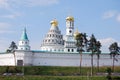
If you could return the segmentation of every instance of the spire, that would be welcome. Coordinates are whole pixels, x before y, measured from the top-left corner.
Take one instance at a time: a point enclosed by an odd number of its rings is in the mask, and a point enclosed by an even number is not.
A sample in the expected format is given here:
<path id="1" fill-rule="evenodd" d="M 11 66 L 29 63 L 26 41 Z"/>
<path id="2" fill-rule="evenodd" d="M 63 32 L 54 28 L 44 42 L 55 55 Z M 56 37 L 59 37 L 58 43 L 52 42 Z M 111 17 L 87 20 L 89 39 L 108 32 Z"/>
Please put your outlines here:
<path id="1" fill-rule="evenodd" d="M 26 28 L 24 28 L 21 38 L 21 40 L 28 40 L 27 33 L 26 32 Z"/>

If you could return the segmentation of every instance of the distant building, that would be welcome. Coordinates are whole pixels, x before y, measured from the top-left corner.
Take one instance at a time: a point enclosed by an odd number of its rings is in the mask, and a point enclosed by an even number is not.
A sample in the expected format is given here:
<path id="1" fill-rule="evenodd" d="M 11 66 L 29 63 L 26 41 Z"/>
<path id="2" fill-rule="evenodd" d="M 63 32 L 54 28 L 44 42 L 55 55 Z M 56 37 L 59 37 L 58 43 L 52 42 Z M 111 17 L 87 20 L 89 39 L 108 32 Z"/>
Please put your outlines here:
<path id="1" fill-rule="evenodd" d="M 74 17 L 70 16 L 66 18 L 66 34 L 63 39 L 63 36 L 60 31 L 58 25 L 58 21 L 55 19 L 50 22 L 51 26 L 50 30 L 48 32 L 45 36 L 41 44 L 40 49 L 41 50 L 31 50 L 29 43 L 29 40 L 27 35 L 26 28 L 24 29 L 18 45 L 18 49 L 14 51 L 16 52 L 10 53 L 1 53 L 0 56 L 0 66 L 29 66 L 27 65 L 36 66 L 79 66 L 80 64 L 80 54 L 77 52 L 76 41 L 73 37 L 79 33 L 78 30 L 75 33 L 74 30 Z M 102 53 L 100 56 L 99 66 L 111 66 L 112 64 L 112 60 L 114 59 L 111 59 L 109 54 Z M 82 66 L 91 66 L 91 57 L 88 52 L 84 53 L 83 52 Z M 115 65 L 120 66 L 120 56 L 117 56 L 118 61 L 115 62 Z M 94 66 L 98 65 L 97 64 L 97 57 L 98 56 L 94 55 Z"/>

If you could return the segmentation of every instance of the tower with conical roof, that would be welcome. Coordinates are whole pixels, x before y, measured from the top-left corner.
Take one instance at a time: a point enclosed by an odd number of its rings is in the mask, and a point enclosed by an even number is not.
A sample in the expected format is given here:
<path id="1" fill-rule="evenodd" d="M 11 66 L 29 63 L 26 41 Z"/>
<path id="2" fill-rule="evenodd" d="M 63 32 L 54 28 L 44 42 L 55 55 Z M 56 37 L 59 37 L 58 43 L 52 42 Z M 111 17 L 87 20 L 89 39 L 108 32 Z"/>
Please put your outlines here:
<path id="1" fill-rule="evenodd" d="M 23 32 L 20 39 L 18 47 L 18 50 L 24 50 L 29 51 L 30 50 L 29 41 L 26 31 L 26 28 L 24 28 Z"/>
<path id="2" fill-rule="evenodd" d="M 74 52 L 72 53 L 77 52 L 77 49 L 75 44 L 74 33 L 74 17 L 70 16 L 69 15 L 66 19 L 66 33 L 65 37 L 64 50 L 66 52 Z"/>
<path id="3" fill-rule="evenodd" d="M 45 51 L 58 52 L 63 52 L 64 51 L 64 47 L 63 34 L 62 36 L 60 29 L 59 31 L 58 22 L 55 18 L 54 20 L 53 20 L 50 22 L 51 26 L 50 30 L 48 32 L 43 40 L 42 44 L 41 45 L 41 50 Z"/>

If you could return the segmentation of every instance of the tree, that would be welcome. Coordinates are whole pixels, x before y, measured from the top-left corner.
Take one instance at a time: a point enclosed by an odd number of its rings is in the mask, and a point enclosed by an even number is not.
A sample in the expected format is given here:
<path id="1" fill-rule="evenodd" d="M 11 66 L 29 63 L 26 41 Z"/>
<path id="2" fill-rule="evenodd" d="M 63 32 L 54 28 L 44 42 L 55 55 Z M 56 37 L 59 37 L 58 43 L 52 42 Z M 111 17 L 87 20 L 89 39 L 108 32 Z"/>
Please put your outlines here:
<path id="1" fill-rule="evenodd" d="M 96 50 L 97 60 L 97 67 L 99 73 L 99 62 L 101 51 L 100 49 L 102 45 L 101 45 L 100 41 L 97 41 L 96 44 L 97 52 Z"/>
<path id="2" fill-rule="evenodd" d="M 112 69 L 114 73 L 114 66 L 115 60 L 118 61 L 116 58 L 116 55 L 119 55 L 120 49 L 120 48 L 117 43 L 118 42 L 116 42 L 112 43 L 109 47 L 110 55 L 112 59 L 113 57 L 113 64 Z"/>
<path id="3" fill-rule="evenodd" d="M 17 48 L 17 46 L 15 42 L 13 41 L 12 41 L 9 47 L 9 49 L 7 49 L 7 52 L 14 52 Z"/>
<path id="4" fill-rule="evenodd" d="M 77 50 L 80 54 L 80 73 L 81 75 L 81 70 L 82 58 L 82 52 L 84 52 L 83 48 L 85 47 L 83 46 L 87 45 L 87 42 L 86 33 L 82 34 L 84 33 L 79 33 L 75 36 L 76 42 Z"/>
<path id="5" fill-rule="evenodd" d="M 17 48 L 17 46 L 15 42 L 13 41 L 12 41 L 9 47 L 9 50 L 8 48 L 6 52 L 8 52 L 9 54 L 9 52 L 13 53 L 14 57 L 15 64 L 16 66 L 16 62 L 15 53 L 14 53 Z"/>
<path id="6" fill-rule="evenodd" d="M 99 58 L 100 58 L 99 54 L 101 53 L 100 49 L 101 47 L 101 43 L 100 42 L 96 40 L 95 36 L 92 34 L 92 36 L 91 36 L 89 41 L 87 42 L 89 42 L 88 45 L 88 49 L 87 50 L 92 53 L 90 54 L 91 56 L 91 77 L 93 74 L 93 55 L 96 54 L 97 54 L 98 60 L 98 66 L 99 66 Z M 99 68 L 99 67 L 98 67 L 98 68 Z"/>

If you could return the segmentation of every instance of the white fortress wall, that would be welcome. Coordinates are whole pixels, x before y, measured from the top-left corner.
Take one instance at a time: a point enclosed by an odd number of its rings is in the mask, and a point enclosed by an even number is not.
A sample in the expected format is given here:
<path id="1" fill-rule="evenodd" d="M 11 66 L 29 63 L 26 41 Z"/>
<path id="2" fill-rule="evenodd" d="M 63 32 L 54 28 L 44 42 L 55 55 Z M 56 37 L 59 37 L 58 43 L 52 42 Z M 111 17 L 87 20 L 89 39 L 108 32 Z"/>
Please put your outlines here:
<path id="1" fill-rule="evenodd" d="M 45 52 L 41 53 L 34 53 L 33 60 L 33 65 L 38 66 L 79 66 L 80 64 L 80 55 L 76 53 L 75 54 L 71 53 L 50 53 Z M 99 65 L 102 66 L 111 66 L 112 64 L 113 59 L 111 59 L 109 55 L 103 54 L 101 55 L 100 56 Z M 82 57 L 82 66 L 91 66 L 91 56 L 88 54 L 83 54 Z M 93 58 L 94 64 L 93 62 L 94 66 L 97 66 L 97 58 L 95 54 L 94 56 L 94 60 Z M 118 59 L 117 57 L 118 61 L 115 61 L 115 65 L 120 66 L 120 56 Z"/>
<path id="2" fill-rule="evenodd" d="M 79 66 L 80 64 L 80 54 L 76 53 L 64 53 L 60 52 L 62 53 L 54 52 L 39 52 L 23 51 L 19 51 L 15 52 L 15 54 L 11 53 L 8 53 L 0 54 L 0 66 L 13 66 L 18 65 L 18 61 L 20 60 L 24 62 L 22 64 L 26 66 L 32 66 L 30 65 L 37 66 Z M 109 54 L 102 54 L 101 56 L 100 54 L 99 66 L 112 66 L 113 60 L 114 59 L 111 59 Z M 85 54 L 82 55 L 82 66 L 91 66 L 91 57 L 90 55 L 85 53 Z M 118 61 L 115 61 L 115 66 L 120 66 L 120 56 L 118 55 L 117 57 Z M 93 64 L 95 66 L 97 66 L 97 57 L 98 56 L 94 55 Z"/>
<path id="3" fill-rule="evenodd" d="M 23 61 L 23 65 L 32 65 L 33 61 L 32 63 L 33 57 L 32 59 L 33 55 L 31 51 L 19 51 L 19 50 L 15 53 L 16 65 L 18 65 L 18 60 L 22 60 Z"/>
<path id="4" fill-rule="evenodd" d="M 15 65 L 15 63 L 14 54 L 12 53 L 3 53 L 5 54 L 0 54 L 0 66 L 4 66 L 8 65 L 11 66 Z"/>

